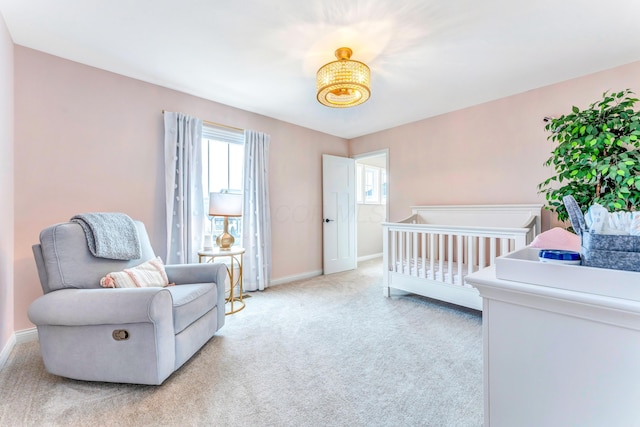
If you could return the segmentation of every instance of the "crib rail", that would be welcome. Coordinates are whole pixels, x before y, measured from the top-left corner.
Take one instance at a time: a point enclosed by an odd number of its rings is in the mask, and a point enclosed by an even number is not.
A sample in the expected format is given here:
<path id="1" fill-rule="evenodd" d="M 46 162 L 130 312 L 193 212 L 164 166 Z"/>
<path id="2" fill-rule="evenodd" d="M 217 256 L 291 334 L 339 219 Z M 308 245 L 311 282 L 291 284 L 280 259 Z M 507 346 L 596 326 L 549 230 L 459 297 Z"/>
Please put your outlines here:
<path id="1" fill-rule="evenodd" d="M 419 224 L 419 216 L 414 215 L 398 223 L 383 223 L 383 236 L 385 276 L 390 272 L 434 280 L 448 284 L 465 286 L 464 277 L 480 269 L 494 264 L 495 258 L 525 246 L 536 236 L 535 217 L 528 224 L 529 228 L 513 228 L 458 226 Z"/>
<path id="2" fill-rule="evenodd" d="M 410 217 L 394 223 L 383 223 L 383 295 L 391 297 L 391 289 L 417 294 L 430 298 L 479 310 L 483 310 L 483 301 L 476 289 L 466 284 L 466 276 L 482 268 L 493 265 L 497 257 L 521 248 L 530 243 L 541 230 L 541 205 L 529 204 L 514 205 L 486 205 L 414 206 Z"/>

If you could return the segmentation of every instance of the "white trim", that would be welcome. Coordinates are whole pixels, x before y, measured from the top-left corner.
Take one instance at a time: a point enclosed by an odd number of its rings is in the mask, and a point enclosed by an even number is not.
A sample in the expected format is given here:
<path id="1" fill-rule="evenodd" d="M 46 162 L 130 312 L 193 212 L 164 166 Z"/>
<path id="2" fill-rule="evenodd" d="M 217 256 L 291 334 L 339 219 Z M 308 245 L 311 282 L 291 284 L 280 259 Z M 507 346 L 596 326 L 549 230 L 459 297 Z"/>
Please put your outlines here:
<path id="1" fill-rule="evenodd" d="M 387 149 L 382 149 L 370 152 L 368 152 L 357 154 L 352 156 L 352 158 L 358 160 L 370 157 L 374 157 L 383 155 L 387 155 L 388 157 L 389 151 L 388 147 Z"/>
<path id="2" fill-rule="evenodd" d="M 19 331 L 15 332 L 16 339 L 16 343 L 19 344 L 38 340 L 38 336 L 37 327 L 26 329 Z"/>
<path id="3" fill-rule="evenodd" d="M 292 282 L 311 278 L 319 276 L 323 274 L 323 270 L 315 270 L 315 271 L 304 273 L 297 275 L 288 276 L 273 280 L 270 281 L 270 286 L 274 286 Z"/>
<path id="4" fill-rule="evenodd" d="M 217 125 L 209 124 L 203 122 L 202 129 L 202 139 L 205 139 L 217 141 L 243 145 L 244 143 L 244 132 L 240 130 L 230 129 L 226 127 L 222 127 Z"/>
<path id="5" fill-rule="evenodd" d="M 14 333 L 10 336 L 9 340 L 5 346 L 0 353 L 0 370 L 2 370 L 11 353 L 15 346 L 15 345 L 38 340 L 37 327 L 32 328 L 19 331 Z"/>
<path id="6" fill-rule="evenodd" d="M 381 258 L 383 255 L 383 253 L 381 252 L 379 253 L 358 257 L 357 261 L 360 262 L 366 261 L 378 258 Z"/>
<path id="7" fill-rule="evenodd" d="M 3 368 L 16 343 L 16 337 L 15 333 L 10 336 L 9 340 L 5 346 L 0 353 L 0 371 Z"/>

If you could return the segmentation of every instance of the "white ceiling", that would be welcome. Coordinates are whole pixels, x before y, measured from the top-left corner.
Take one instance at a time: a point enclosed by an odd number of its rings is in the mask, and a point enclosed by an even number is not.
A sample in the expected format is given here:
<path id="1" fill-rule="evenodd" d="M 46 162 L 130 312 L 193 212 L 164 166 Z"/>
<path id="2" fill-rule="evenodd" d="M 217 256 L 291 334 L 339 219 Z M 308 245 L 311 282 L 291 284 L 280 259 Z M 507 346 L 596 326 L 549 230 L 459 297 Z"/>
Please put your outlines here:
<path id="1" fill-rule="evenodd" d="M 640 60 L 640 0 L 386 0 L 179 0 L 0 0 L 0 10 L 16 44 L 166 87 L 345 138 L 356 137 L 609 68 Z M 343 45 L 353 48 L 353 58 L 369 64 L 372 75 L 372 97 L 366 104 L 348 109 L 334 109 L 320 105 L 315 98 L 315 71 L 325 63 L 334 60 L 334 51 Z"/>

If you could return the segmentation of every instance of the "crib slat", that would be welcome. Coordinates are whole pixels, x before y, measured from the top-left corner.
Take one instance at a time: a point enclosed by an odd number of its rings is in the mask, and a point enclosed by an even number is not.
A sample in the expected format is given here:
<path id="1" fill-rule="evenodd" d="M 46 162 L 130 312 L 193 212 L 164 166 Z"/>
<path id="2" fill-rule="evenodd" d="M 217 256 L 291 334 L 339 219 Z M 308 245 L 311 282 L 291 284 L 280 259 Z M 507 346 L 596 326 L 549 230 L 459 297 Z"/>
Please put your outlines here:
<path id="1" fill-rule="evenodd" d="M 492 237 L 491 239 L 490 237 L 490 262 L 489 264 L 490 266 L 495 264 L 496 250 L 496 238 Z"/>
<path id="2" fill-rule="evenodd" d="M 419 274 L 418 267 L 419 267 L 418 262 L 418 249 L 417 251 L 418 245 L 418 233 L 414 232 L 413 233 L 413 243 L 412 248 L 413 256 L 415 271 L 415 276 L 419 278 Z"/>
<path id="3" fill-rule="evenodd" d="M 421 248 L 422 274 L 423 274 L 425 278 L 427 274 L 426 269 L 426 260 L 425 262 L 426 254 L 426 235 L 425 233 L 421 233 Z"/>
<path id="4" fill-rule="evenodd" d="M 406 238 L 405 242 L 406 246 L 406 259 L 408 270 L 408 274 L 411 274 L 411 263 L 413 254 L 412 251 L 412 240 L 413 232 L 409 231 L 406 234 Z"/>
<path id="5" fill-rule="evenodd" d="M 405 265 L 405 269 L 410 275 L 410 271 L 411 253 L 410 251 L 411 247 L 411 243 L 410 239 L 411 235 L 411 232 L 405 231 L 404 241 L 405 247 L 404 257 Z"/>
<path id="6" fill-rule="evenodd" d="M 462 276 L 463 264 L 463 242 L 464 236 L 460 235 L 457 235 L 457 276 L 459 279 L 461 284 L 463 284 Z"/>
<path id="7" fill-rule="evenodd" d="M 430 268 L 431 274 L 434 279 L 435 279 L 435 257 L 436 253 L 435 248 L 435 234 L 430 232 L 429 237 L 429 250 Z"/>
<path id="8" fill-rule="evenodd" d="M 411 231 L 407 231 L 405 235 L 405 259 L 407 271 L 407 274 L 411 275 L 411 271 L 412 251 L 412 237 L 413 233 Z"/>
<path id="9" fill-rule="evenodd" d="M 474 271 L 475 253 L 474 254 L 476 240 L 473 236 L 468 236 L 468 242 L 467 246 L 468 252 L 467 259 L 468 269 L 467 273 L 468 275 L 473 273 Z"/>
<path id="10" fill-rule="evenodd" d="M 438 255 L 439 267 L 438 274 L 441 278 L 440 280 L 444 281 L 445 276 L 444 275 L 444 262 L 445 256 L 444 249 L 445 251 L 444 239 L 444 235 L 441 233 L 439 233 L 438 238 Z"/>
<path id="11" fill-rule="evenodd" d="M 398 271 L 397 266 L 397 231 L 391 231 L 391 246 L 390 250 L 391 256 L 391 261 L 392 271 L 396 272 Z"/>
<path id="12" fill-rule="evenodd" d="M 508 253 L 509 251 L 509 239 L 503 238 L 500 239 L 501 246 L 500 255 L 504 255 Z"/>
<path id="13" fill-rule="evenodd" d="M 404 231 L 400 231 L 399 234 L 399 240 L 398 244 L 399 252 L 399 262 L 400 272 L 404 273 L 404 263 L 405 265 L 404 256 Z"/>
<path id="14" fill-rule="evenodd" d="M 453 260 L 453 235 L 449 234 L 447 237 L 448 253 L 447 267 L 447 271 L 449 274 L 449 278 L 448 283 L 451 284 L 453 283 L 453 270 L 452 266 Z"/>
<path id="15" fill-rule="evenodd" d="M 402 272 L 404 267 L 404 262 L 403 258 L 404 254 L 403 245 L 403 232 L 399 230 L 398 233 L 398 240 L 397 244 L 398 244 L 397 248 L 398 254 L 398 266 L 399 272 Z"/>
<path id="16" fill-rule="evenodd" d="M 407 270 L 409 275 L 411 274 L 411 256 L 412 258 L 411 249 L 411 238 L 412 232 L 406 230 L 405 235 L 405 261 Z"/>
<path id="17" fill-rule="evenodd" d="M 486 247 L 486 238 L 482 237 L 478 239 L 478 243 L 479 247 L 478 252 L 478 257 L 479 261 L 478 264 L 480 269 L 484 268 L 486 265 L 486 255 L 485 251 Z"/>

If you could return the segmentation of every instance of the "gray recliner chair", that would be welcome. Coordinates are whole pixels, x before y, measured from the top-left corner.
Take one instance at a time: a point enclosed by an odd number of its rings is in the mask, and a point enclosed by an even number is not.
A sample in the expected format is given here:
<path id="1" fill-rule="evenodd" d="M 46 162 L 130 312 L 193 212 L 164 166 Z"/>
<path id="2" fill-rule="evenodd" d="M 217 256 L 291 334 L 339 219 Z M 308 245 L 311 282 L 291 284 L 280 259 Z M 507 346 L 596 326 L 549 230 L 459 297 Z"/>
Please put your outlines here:
<path id="1" fill-rule="evenodd" d="M 101 278 L 107 274 L 135 266 L 155 257 L 144 226 L 140 221 L 135 221 L 142 251 L 141 259 L 122 261 L 94 257 L 89 250 L 84 231 L 79 224 L 71 222 L 54 225 L 42 231 L 39 244 L 32 246 L 44 295 L 32 303 L 29 309 L 29 318 L 37 326 L 41 352 L 47 371 L 56 375 L 81 380 L 159 385 L 195 353 L 225 324 L 225 280 L 228 273 L 224 264 L 190 264 L 165 266 L 169 282 L 174 282 L 176 286 L 141 288 L 102 288 L 99 283 Z"/>

